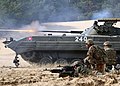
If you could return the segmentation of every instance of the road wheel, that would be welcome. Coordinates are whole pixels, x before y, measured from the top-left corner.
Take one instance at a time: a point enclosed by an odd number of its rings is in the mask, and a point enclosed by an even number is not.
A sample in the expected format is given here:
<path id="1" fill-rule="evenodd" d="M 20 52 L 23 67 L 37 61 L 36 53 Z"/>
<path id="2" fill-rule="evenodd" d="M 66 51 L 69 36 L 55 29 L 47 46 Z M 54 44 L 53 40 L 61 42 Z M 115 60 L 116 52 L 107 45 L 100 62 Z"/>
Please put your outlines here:
<path id="1" fill-rule="evenodd" d="M 39 64 L 42 65 L 46 65 L 44 66 L 48 65 L 51 65 L 52 63 L 52 59 L 48 57 L 44 57 L 40 60 Z"/>
<path id="2" fill-rule="evenodd" d="M 30 52 L 25 52 L 21 54 L 21 55 L 24 60 L 29 60 L 27 61 L 34 59 L 35 55 L 35 52 L 33 51 L 28 51 Z"/>
<path id="3" fill-rule="evenodd" d="M 60 59 L 56 60 L 54 64 L 57 65 L 64 65 L 68 64 L 67 60 L 63 59 Z"/>
<path id="4" fill-rule="evenodd" d="M 70 62 L 72 64 L 77 61 L 80 61 L 81 63 L 83 62 L 79 59 L 75 59 Z"/>

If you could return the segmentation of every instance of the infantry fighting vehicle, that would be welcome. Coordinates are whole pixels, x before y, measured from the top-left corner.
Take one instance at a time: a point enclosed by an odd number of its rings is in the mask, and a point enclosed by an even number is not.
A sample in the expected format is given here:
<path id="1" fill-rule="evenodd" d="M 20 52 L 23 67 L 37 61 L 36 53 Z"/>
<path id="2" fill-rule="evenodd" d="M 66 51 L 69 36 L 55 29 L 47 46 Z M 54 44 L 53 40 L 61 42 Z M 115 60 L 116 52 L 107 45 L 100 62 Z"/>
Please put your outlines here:
<path id="1" fill-rule="evenodd" d="M 85 46 L 85 41 L 90 38 L 91 39 L 93 39 L 96 45 L 101 45 L 99 46 L 103 47 L 103 43 L 107 40 L 110 41 L 113 46 L 117 52 L 117 57 L 120 58 L 120 28 L 114 26 L 114 24 L 115 24 L 120 21 L 120 19 L 114 18 L 116 19 L 104 19 L 96 20 L 93 25 L 92 27 L 86 29 L 81 33 L 80 34 L 78 30 L 79 35 L 70 36 L 66 36 L 65 34 L 61 36 L 45 35 L 47 36 L 32 36 L 26 37 L 22 39 L 18 40 L 15 40 L 12 38 L 11 37 L 9 41 L 7 40 L 2 43 L 4 43 L 6 47 L 10 48 L 17 53 L 15 54 L 17 55 L 21 55 L 21 57 L 25 60 L 30 62 L 42 64 L 53 63 L 71 63 L 77 60 L 79 60 L 83 59 L 86 55 L 87 49 Z M 42 31 L 45 32 L 55 32 L 53 31 Z M 103 22 L 104 23 L 100 25 L 99 22 Z M 72 31 L 70 32 L 74 33 L 74 31 Z"/>

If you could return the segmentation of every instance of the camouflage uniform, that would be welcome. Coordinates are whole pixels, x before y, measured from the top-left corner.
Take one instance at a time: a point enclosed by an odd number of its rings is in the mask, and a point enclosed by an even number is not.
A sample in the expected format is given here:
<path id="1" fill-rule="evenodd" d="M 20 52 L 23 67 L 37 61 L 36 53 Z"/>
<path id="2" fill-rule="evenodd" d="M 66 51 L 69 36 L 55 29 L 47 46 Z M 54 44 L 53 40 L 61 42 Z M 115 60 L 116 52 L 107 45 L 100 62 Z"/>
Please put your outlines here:
<path id="1" fill-rule="evenodd" d="M 74 71 L 75 69 L 74 76 L 79 76 L 79 73 L 84 75 L 88 74 L 87 75 L 91 73 L 91 72 L 86 66 L 83 62 L 79 61 L 75 61 L 71 66 L 74 66 Z"/>
<path id="2" fill-rule="evenodd" d="M 81 61 L 76 61 L 72 64 L 70 65 L 74 67 L 74 76 L 79 76 L 80 70 L 80 69 L 82 66 L 83 65 Z"/>
<path id="3" fill-rule="evenodd" d="M 104 44 L 104 48 L 106 52 L 108 59 L 108 63 L 107 61 L 106 66 L 110 69 L 112 69 L 112 65 L 115 65 L 116 63 L 116 51 L 112 48 L 110 47 L 112 46 L 110 42 L 109 41 L 105 41 L 107 42 L 104 42 L 103 46 Z"/>
<path id="4" fill-rule="evenodd" d="M 88 47 L 89 49 L 87 53 L 87 57 L 83 60 L 87 61 L 86 60 L 92 65 L 94 65 L 95 68 L 93 69 L 97 70 L 97 71 L 102 73 L 103 75 L 105 71 L 105 62 L 101 56 L 103 55 L 100 55 L 99 50 L 100 49 L 96 49 L 100 46 L 94 45 L 94 44 L 92 40 L 90 39 L 89 38 L 86 42 L 87 45 L 91 45 Z"/>

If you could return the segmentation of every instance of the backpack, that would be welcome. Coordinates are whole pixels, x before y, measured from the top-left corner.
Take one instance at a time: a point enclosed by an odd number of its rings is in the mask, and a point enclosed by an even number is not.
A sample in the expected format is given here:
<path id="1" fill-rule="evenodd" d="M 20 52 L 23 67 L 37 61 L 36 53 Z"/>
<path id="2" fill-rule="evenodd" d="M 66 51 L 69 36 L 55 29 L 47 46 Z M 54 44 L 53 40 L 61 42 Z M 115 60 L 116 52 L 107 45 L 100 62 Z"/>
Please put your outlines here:
<path id="1" fill-rule="evenodd" d="M 101 60 L 103 60 L 103 62 L 107 63 L 108 61 L 108 56 L 105 50 L 102 48 L 96 45 L 93 45 L 93 47 L 97 50 L 95 51 L 98 57 L 94 57 Z"/>

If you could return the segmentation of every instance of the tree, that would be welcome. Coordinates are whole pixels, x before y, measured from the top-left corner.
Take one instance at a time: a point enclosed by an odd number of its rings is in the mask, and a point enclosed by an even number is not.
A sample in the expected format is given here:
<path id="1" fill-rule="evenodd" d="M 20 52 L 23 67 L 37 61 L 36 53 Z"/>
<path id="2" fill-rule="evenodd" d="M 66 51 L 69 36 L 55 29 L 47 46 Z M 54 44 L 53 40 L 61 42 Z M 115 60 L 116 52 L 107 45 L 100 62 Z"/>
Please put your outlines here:
<path id="1" fill-rule="evenodd" d="M 24 24 L 28 24 L 35 20 L 39 20 L 41 22 L 48 22 L 65 21 L 69 21 L 84 20 L 93 19 L 103 17 L 118 17 L 120 16 L 119 11 L 120 4 L 119 3 L 120 1 L 118 0 L 0 0 L 0 25 L 3 26 L 10 26 L 8 27 L 16 26 L 20 26 Z M 105 16 L 100 16 L 101 13 L 107 15 Z M 94 17 L 94 15 L 99 15 L 96 17 Z"/>

